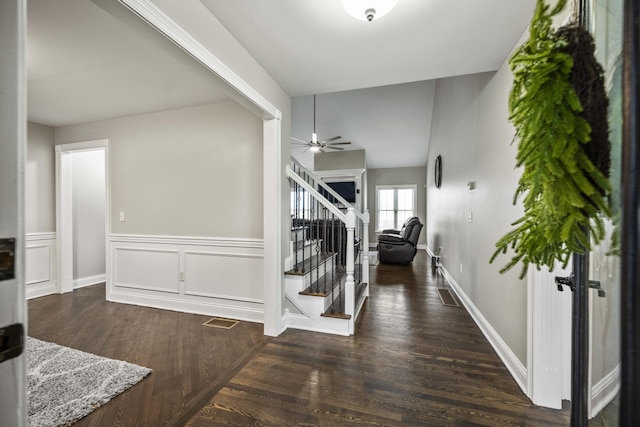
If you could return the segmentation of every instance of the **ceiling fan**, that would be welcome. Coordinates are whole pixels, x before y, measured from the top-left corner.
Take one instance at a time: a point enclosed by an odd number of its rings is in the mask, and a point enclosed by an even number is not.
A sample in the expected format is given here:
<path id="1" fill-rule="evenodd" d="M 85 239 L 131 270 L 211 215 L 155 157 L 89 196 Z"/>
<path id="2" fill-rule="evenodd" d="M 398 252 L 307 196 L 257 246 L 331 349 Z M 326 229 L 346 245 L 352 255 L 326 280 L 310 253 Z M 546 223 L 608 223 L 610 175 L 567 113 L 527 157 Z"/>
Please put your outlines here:
<path id="1" fill-rule="evenodd" d="M 290 137 L 295 141 L 291 144 L 294 144 L 293 148 L 306 148 L 305 152 L 308 150 L 315 153 L 320 152 L 324 153 L 326 149 L 329 149 L 342 151 L 345 149 L 337 146 L 338 145 L 348 145 L 352 142 L 332 142 L 342 138 L 341 136 L 334 136 L 334 137 L 318 141 L 316 130 L 316 122 L 315 118 L 316 108 L 316 97 L 314 94 L 313 101 L 314 102 L 313 109 L 313 131 L 311 141 L 307 141 L 294 137 Z"/>

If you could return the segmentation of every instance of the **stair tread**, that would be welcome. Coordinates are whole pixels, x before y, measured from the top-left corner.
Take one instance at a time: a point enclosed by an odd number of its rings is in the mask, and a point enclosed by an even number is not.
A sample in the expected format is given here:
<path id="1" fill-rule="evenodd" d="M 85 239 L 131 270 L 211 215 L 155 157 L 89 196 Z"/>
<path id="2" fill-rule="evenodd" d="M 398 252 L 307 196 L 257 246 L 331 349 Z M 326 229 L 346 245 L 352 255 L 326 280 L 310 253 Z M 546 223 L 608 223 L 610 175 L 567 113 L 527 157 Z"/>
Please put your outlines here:
<path id="1" fill-rule="evenodd" d="M 348 320 L 351 319 L 351 315 L 349 315 L 342 313 L 334 312 L 336 313 L 331 313 L 328 311 L 326 312 L 321 314 L 321 317 L 337 318 L 342 319 Z"/>
<path id="2" fill-rule="evenodd" d="M 318 282 L 323 281 L 323 277 L 317 280 L 304 290 L 299 292 L 300 295 L 314 296 L 323 297 L 330 295 L 332 289 L 334 289 L 342 283 L 346 282 L 346 271 L 342 270 L 342 271 L 337 270 L 334 276 L 334 280 L 330 287 L 327 291 L 313 291 L 313 289 L 319 289 Z"/>
<path id="3" fill-rule="evenodd" d="M 325 312 L 321 314 L 321 317 L 325 317 L 345 319 L 350 319 L 352 315 L 348 315 L 343 312 L 331 312 L 331 306 Z M 356 302 L 358 302 L 363 295 L 365 290 L 368 285 L 366 282 L 362 282 L 358 284 L 357 283 L 355 291 L 356 297 Z M 342 295 L 342 299 L 339 305 L 344 308 L 344 295 Z"/>
<path id="4" fill-rule="evenodd" d="M 306 260 L 295 265 L 292 269 L 285 272 L 286 275 L 303 275 L 307 274 L 317 267 L 321 264 L 329 260 L 333 259 L 336 255 L 336 253 L 322 253 L 318 256 L 314 256 Z"/>

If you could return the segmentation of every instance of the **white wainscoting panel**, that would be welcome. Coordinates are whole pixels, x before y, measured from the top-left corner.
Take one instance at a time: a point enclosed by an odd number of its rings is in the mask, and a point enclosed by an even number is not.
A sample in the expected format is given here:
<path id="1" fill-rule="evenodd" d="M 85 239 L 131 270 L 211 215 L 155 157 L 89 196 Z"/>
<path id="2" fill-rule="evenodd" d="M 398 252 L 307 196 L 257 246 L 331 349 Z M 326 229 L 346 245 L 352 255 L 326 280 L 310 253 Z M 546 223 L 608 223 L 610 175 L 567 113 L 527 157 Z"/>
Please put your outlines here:
<path id="1" fill-rule="evenodd" d="M 110 235 L 111 268 L 107 286 L 107 297 L 110 301 L 258 322 L 263 322 L 264 312 L 264 245 L 262 240 L 246 239 L 129 235 Z"/>
<path id="2" fill-rule="evenodd" d="M 39 297 L 52 294 L 57 292 L 56 267 L 56 235 L 53 231 L 52 233 L 30 233 L 25 236 L 25 257 L 26 295 L 27 299 Z"/>
<path id="3" fill-rule="evenodd" d="M 185 294 L 216 298 L 263 303 L 263 289 L 256 289 L 255 283 L 262 283 L 264 274 L 263 256 L 259 254 L 222 252 L 184 251 Z"/>
<path id="4" fill-rule="evenodd" d="M 179 250 L 137 247 L 116 247 L 112 257 L 115 269 L 114 280 L 114 287 L 123 287 L 153 291 L 179 293 L 180 289 L 179 277 L 180 257 Z"/>

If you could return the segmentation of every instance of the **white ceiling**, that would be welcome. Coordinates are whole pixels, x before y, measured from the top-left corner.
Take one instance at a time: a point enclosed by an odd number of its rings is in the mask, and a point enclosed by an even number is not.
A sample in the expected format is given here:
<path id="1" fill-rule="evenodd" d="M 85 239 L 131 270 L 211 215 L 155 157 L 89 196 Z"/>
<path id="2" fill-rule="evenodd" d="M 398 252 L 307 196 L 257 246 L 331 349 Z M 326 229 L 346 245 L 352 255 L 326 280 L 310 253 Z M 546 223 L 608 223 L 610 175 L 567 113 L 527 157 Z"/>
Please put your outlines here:
<path id="1" fill-rule="evenodd" d="M 27 54 L 28 120 L 54 127 L 199 105 L 228 101 L 227 88 L 210 72 L 114 0 L 28 0 Z"/>
<path id="2" fill-rule="evenodd" d="M 200 0 L 209 10 L 282 87 L 291 97 L 425 80 L 497 70 L 527 26 L 533 14 L 535 0 L 399 0 L 395 8 L 381 19 L 370 22 L 357 20 L 346 13 L 340 0 L 236 0 L 230 1 Z"/>
<path id="3" fill-rule="evenodd" d="M 396 8 L 379 20 L 371 22 L 355 20 L 345 12 L 339 0 L 182 0 L 202 3 L 267 71 L 291 97 L 345 91 L 496 70 L 506 58 L 532 17 L 535 0 L 399 0 Z M 214 75 L 114 0 L 29 0 L 27 52 L 28 80 L 28 120 L 54 127 L 125 116 L 227 101 L 238 97 Z M 378 159 L 392 158 L 383 150 L 390 150 L 388 143 L 367 147 L 374 140 L 362 135 L 360 144 L 352 148 L 365 148 Z M 416 147 L 409 142 L 396 141 L 392 149 L 415 153 Z M 326 132 L 349 133 L 337 128 Z M 386 167 L 383 161 L 375 167 Z"/>

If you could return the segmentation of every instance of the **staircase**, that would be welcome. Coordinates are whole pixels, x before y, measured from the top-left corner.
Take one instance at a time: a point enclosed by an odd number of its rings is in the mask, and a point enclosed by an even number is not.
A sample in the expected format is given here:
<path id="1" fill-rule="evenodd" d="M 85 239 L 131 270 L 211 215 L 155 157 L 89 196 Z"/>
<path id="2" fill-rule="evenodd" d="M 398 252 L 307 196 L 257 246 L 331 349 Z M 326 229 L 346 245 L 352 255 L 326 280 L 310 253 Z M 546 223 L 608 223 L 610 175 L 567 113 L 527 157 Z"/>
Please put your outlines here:
<path id="1" fill-rule="evenodd" d="M 293 159 L 292 164 L 286 168 L 291 187 L 291 227 L 290 254 L 285 279 L 286 297 L 290 306 L 287 310 L 287 327 L 343 335 L 352 335 L 358 315 L 368 295 L 368 233 L 369 217 L 368 212 L 360 213 L 332 189 Z"/>

